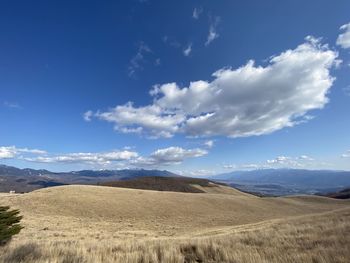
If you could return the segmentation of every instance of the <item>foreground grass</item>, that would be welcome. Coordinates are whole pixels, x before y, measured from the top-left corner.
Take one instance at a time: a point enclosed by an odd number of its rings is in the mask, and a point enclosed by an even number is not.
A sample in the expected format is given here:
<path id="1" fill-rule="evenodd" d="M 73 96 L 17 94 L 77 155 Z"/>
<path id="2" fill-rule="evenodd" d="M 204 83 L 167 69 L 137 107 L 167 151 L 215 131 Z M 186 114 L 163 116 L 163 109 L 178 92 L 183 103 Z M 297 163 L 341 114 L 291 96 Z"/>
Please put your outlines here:
<path id="1" fill-rule="evenodd" d="M 8 246 L 0 249 L 0 262 L 49 262 L 58 263 L 79 262 L 83 263 L 114 262 L 228 262 L 236 263 L 243 262 L 253 263 L 260 262 L 272 263 L 303 262 L 309 263 L 350 262 L 350 209 L 343 209 L 337 211 L 309 216 L 297 217 L 281 220 L 266 221 L 262 223 L 237 227 L 220 231 L 211 236 L 207 236 L 189 239 L 188 238 L 160 239 L 138 241 L 130 240 L 111 244 L 100 240 L 79 241 L 75 240 L 57 241 L 40 241 L 32 242 L 18 239 Z"/>

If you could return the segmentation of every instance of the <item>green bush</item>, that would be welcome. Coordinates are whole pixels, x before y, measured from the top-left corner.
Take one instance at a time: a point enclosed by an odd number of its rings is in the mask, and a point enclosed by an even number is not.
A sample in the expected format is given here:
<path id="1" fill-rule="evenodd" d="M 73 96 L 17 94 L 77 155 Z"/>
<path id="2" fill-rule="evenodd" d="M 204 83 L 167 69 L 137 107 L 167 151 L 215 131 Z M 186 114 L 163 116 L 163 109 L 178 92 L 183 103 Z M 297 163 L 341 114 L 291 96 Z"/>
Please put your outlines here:
<path id="1" fill-rule="evenodd" d="M 11 208 L 7 206 L 0 206 L 0 246 L 6 244 L 12 237 L 14 235 L 18 234 L 21 230 L 23 228 L 19 223 L 23 216 L 19 216 L 19 210 L 8 210 Z"/>

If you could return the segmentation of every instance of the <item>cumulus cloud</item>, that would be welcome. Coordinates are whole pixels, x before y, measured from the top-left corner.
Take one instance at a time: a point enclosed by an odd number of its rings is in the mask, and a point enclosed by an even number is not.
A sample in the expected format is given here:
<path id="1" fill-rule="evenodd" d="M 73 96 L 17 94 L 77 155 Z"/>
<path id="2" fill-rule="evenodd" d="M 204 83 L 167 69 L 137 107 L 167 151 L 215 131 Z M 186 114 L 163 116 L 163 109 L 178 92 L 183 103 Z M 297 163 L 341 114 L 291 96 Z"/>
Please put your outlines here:
<path id="1" fill-rule="evenodd" d="M 184 56 L 189 56 L 192 51 L 192 43 L 190 43 L 183 51 Z"/>
<path id="2" fill-rule="evenodd" d="M 328 101 L 327 95 L 335 78 L 330 75 L 330 69 L 339 63 L 337 52 L 329 49 L 327 45 L 322 45 L 318 39 L 307 37 L 305 42 L 294 49 L 287 50 L 276 56 L 272 57 L 267 66 L 258 66 L 251 60 L 247 64 L 235 69 L 229 68 L 223 68 L 215 72 L 211 81 L 201 80 L 191 82 L 188 87 L 181 87 L 175 83 L 169 83 L 154 86 L 150 92 L 154 102 L 149 105 L 138 107 L 134 106 L 132 102 L 117 106 L 106 111 L 99 111 L 93 114 L 95 118 L 113 123 L 115 130 L 128 133 L 144 133 L 153 138 L 162 137 L 172 137 L 176 132 L 195 137 L 220 135 L 234 138 L 268 134 L 286 127 L 290 127 L 310 120 L 309 111 L 323 108 Z"/>
<path id="3" fill-rule="evenodd" d="M 340 34 L 337 39 L 336 44 L 345 49 L 346 49 L 350 48 L 350 23 L 349 23 L 340 27 L 340 31 L 341 30 L 344 32 Z"/>
<path id="4" fill-rule="evenodd" d="M 166 165 L 181 164 L 185 159 L 192 158 L 200 157 L 209 153 L 206 150 L 198 148 L 192 149 L 186 149 L 179 147 L 170 147 L 166 148 L 155 150 L 149 157 L 141 157 L 135 160 L 132 164 L 144 166 Z"/>
<path id="5" fill-rule="evenodd" d="M 22 153 L 31 154 L 44 154 L 47 152 L 42 150 L 37 149 L 19 148 L 18 148 L 14 146 L 1 146 L 0 149 L 0 159 L 9 159 L 17 157 L 18 155 Z"/>
<path id="6" fill-rule="evenodd" d="M 219 17 L 215 17 L 211 22 L 209 28 L 209 32 L 207 37 L 207 41 L 205 42 L 205 46 L 207 46 L 212 42 L 219 37 L 219 33 L 217 31 L 217 27 L 220 21 L 220 19 Z"/>

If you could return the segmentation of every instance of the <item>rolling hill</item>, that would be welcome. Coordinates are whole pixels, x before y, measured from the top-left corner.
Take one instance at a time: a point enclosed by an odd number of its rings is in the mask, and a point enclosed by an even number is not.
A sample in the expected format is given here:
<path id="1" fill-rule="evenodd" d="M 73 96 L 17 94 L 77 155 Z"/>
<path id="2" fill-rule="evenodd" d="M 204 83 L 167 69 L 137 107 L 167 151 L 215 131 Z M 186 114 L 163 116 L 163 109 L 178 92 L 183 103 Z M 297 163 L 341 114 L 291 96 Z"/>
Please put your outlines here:
<path id="1" fill-rule="evenodd" d="M 0 251 L 0 262 L 159 262 L 236 262 L 259 262 L 258 258 L 273 262 L 281 262 L 278 256 L 283 251 L 283 257 L 290 256 L 292 260 L 283 262 L 293 262 L 296 248 L 300 245 L 299 262 L 312 262 L 307 260 L 314 252 L 305 249 L 309 238 L 314 237 L 320 251 L 327 251 L 327 256 L 332 257 L 349 255 L 339 235 L 346 237 L 345 223 L 350 214 L 349 201 L 313 196 L 304 196 L 269 198 L 261 198 L 221 185 L 211 186 L 199 186 L 205 193 L 186 193 L 130 189 L 114 187 L 79 185 L 60 186 L 42 189 L 24 194 L 0 194 L 0 205 L 9 205 L 22 211 L 24 228 L 5 250 Z M 329 240 L 323 240 L 324 234 L 320 235 L 319 229 L 329 229 L 333 237 L 331 244 Z M 293 250 L 288 249 L 288 244 L 292 244 Z M 338 230 L 333 229 L 337 225 L 342 228 Z M 241 254 L 236 254 L 238 248 Z"/>

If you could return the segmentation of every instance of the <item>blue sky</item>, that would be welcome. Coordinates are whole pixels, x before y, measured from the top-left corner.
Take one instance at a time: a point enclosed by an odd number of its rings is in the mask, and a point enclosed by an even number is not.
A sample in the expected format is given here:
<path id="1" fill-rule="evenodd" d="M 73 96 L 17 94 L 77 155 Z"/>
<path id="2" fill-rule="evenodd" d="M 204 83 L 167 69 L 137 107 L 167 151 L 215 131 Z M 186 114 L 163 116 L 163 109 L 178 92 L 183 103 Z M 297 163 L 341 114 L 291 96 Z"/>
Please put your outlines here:
<path id="1" fill-rule="evenodd" d="M 200 176 L 240 169 L 273 168 L 285 167 L 317 169 L 350 169 L 350 28 L 349 1 L 264 1 L 63 1 L 12 1 L 0 2 L 0 119 L 0 163 L 22 167 L 44 168 L 59 171 L 86 169 L 157 168 L 194 176 Z"/>

